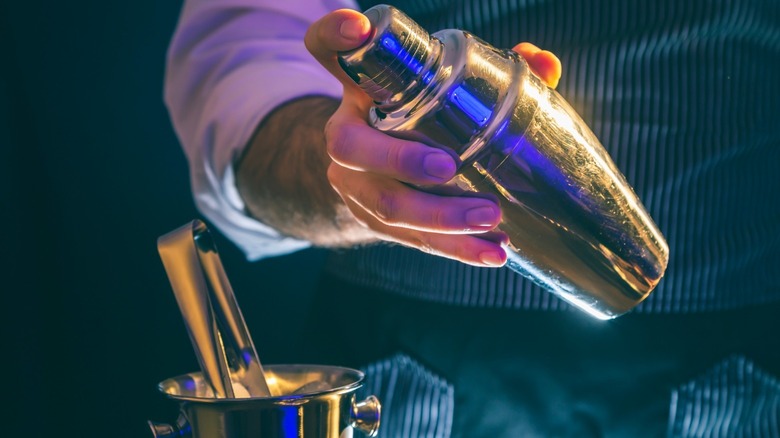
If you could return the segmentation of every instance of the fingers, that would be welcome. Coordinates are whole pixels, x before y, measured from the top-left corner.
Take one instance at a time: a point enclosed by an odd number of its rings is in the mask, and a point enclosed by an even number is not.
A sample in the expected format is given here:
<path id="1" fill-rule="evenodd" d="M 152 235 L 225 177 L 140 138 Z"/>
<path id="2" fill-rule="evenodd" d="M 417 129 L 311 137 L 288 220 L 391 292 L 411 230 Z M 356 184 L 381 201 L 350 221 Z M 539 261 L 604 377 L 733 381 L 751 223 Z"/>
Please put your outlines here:
<path id="1" fill-rule="evenodd" d="M 392 137 L 369 126 L 366 118 L 372 100 L 344 73 L 337 60 L 338 53 L 360 47 L 372 32 L 368 18 L 353 10 L 343 9 L 330 13 L 311 25 L 305 37 L 306 47 L 315 58 L 345 86 L 342 102 L 324 130 L 329 154 L 333 160 L 328 171 L 328 179 L 355 218 L 384 239 L 477 266 L 502 266 L 507 260 L 502 244 L 507 240 L 502 233 L 493 231 L 502 218 L 496 200 L 477 197 L 440 195 L 420 191 L 408 185 L 435 185 L 451 180 L 457 172 L 457 156 L 417 141 Z"/>
<path id="2" fill-rule="evenodd" d="M 342 123 L 338 120 L 333 120 L 326 128 L 325 132 L 328 152 L 332 159 L 341 165 L 350 169 L 375 173 L 409 183 L 421 185 L 443 183 L 454 177 L 457 169 L 455 159 L 447 152 L 416 142 L 392 137 L 375 129 L 360 121 L 356 121 Z"/>
<path id="3" fill-rule="evenodd" d="M 548 51 L 542 50 L 534 45 L 526 42 L 514 46 L 513 50 L 522 56 L 528 63 L 533 72 L 543 80 L 550 87 L 555 88 L 559 82 L 562 72 L 561 62 L 554 54 Z"/>
<path id="4" fill-rule="evenodd" d="M 351 9 L 339 9 L 324 16 L 311 25 L 308 29 L 304 39 L 305 44 L 310 53 L 332 74 L 340 80 L 345 86 L 345 90 L 353 90 L 357 87 L 337 63 L 337 52 L 351 50 L 357 48 L 368 38 L 371 32 L 371 26 L 369 20 L 359 12 Z"/>
<path id="5" fill-rule="evenodd" d="M 459 196 L 440 196 L 416 190 L 393 179 L 379 176 L 374 174 L 354 171 L 335 165 L 328 170 L 328 179 L 342 198 L 353 203 L 365 212 L 362 216 L 370 215 L 383 224 L 395 227 L 445 234 L 483 233 L 491 230 L 499 224 L 502 215 L 497 204 L 491 200 L 479 197 Z"/>
<path id="6" fill-rule="evenodd" d="M 494 231 L 501 219 L 501 211 L 494 198 L 471 196 L 458 196 L 457 193 L 436 194 L 420 191 L 402 182 L 420 184 L 445 182 L 453 177 L 456 169 L 453 159 L 445 152 L 416 142 L 394 138 L 371 128 L 360 120 L 344 123 L 336 123 L 332 129 L 345 130 L 335 141 L 332 134 L 327 135 L 329 151 L 334 159 L 328 170 L 328 179 L 356 219 L 386 240 L 412 247 L 433 254 L 478 266 L 503 266 L 507 255 L 501 245 L 507 241 L 505 234 Z"/>
<path id="7" fill-rule="evenodd" d="M 410 229 L 398 228 L 382 223 L 372 216 L 362 216 L 362 208 L 347 199 L 346 204 L 357 218 L 365 225 L 381 235 L 384 240 L 397 243 L 420 250 L 427 253 L 455 260 L 472 265 L 483 267 L 500 267 L 506 263 L 506 253 L 499 241 L 479 238 L 480 235 L 454 235 L 431 233 Z"/>

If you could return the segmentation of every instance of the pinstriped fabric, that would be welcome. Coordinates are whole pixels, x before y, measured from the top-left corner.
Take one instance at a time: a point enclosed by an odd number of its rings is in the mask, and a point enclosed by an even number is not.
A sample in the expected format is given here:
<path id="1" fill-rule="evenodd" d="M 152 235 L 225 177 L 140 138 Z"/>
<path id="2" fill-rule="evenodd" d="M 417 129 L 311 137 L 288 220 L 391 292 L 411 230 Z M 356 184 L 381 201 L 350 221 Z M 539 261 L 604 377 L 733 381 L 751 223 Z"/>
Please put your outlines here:
<path id="1" fill-rule="evenodd" d="M 569 306 L 538 286 L 507 269 L 482 269 L 436 257 L 429 257 L 399 246 L 378 245 L 355 250 L 338 252 L 328 259 L 326 270 L 335 276 L 364 287 L 382 290 L 409 297 L 466 306 L 482 307 L 560 310 Z"/>
<path id="2" fill-rule="evenodd" d="M 366 374 L 366 385 L 359 391 L 363 397 L 372 394 L 381 395 L 382 411 L 382 421 L 378 437 L 448 438 L 452 429 L 454 402 L 454 391 L 452 385 L 430 372 L 406 355 L 398 354 L 388 359 L 371 364 L 363 370 Z"/>
<path id="3" fill-rule="evenodd" d="M 458 28 L 469 30 L 499 47 L 509 47 L 520 41 L 531 41 L 558 54 L 565 69 L 558 90 L 591 126 L 669 240 L 671 258 L 667 274 L 650 297 L 635 310 L 647 313 L 693 312 L 732 308 L 780 300 L 780 282 L 774 272 L 780 265 L 780 176 L 780 73 L 780 2 L 753 0 L 709 0 L 637 2 L 618 0 L 424 0 L 392 2 L 429 29 Z M 569 307 L 509 270 L 479 269 L 400 248 L 374 247 L 336 253 L 327 269 L 350 281 L 411 296 L 467 306 L 558 310 Z"/>
<path id="4" fill-rule="evenodd" d="M 780 381 L 772 377 L 741 356 L 733 356 L 721 363 L 699 378 L 675 390 L 673 394 L 668 435 L 672 437 L 780 437 Z"/>

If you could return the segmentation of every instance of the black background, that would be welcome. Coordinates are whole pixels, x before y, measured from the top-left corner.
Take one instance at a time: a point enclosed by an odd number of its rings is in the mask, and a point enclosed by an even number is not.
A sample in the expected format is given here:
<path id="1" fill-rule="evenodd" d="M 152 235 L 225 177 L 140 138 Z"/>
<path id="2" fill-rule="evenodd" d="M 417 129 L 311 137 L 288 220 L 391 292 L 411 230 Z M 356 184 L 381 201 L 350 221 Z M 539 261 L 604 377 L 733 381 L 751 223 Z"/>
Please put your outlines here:
<path id="1" fill-rule="evenodd" d="M 156 247 L 156 238 L 198 217 L 190 195 L 186 160 L 173 132 L 162 98 L 165 51 L 177 21 L 180 1 L 99 2 L 92 0 L 84 2 L 0 2 L 0 177 L 3 237 L 2 260 L 3 379 L 4 399 L 11 409 L 5 409 L 1 436 L 80 436 L 151 437 L 146 420 L 174 422 L 178 406 L 157 393 L 157 382 L 198 368 Z M 295 362 L 295 338 L 304 334 L 298 322 L 308 303 L 322 258 L 321 251 L 311 250 L 255 263 L 246 262 L 235 247 L 217 233 L 217 245 L 263 363 Z"/>

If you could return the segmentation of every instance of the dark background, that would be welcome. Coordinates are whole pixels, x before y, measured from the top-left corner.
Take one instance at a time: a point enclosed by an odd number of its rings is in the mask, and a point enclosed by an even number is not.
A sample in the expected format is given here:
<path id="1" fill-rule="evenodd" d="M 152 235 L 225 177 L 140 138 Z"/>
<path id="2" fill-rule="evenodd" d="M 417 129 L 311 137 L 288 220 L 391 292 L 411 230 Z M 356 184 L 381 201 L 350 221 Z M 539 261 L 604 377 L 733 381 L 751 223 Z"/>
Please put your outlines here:
<path id="1" fill-rule="evenodd" d="M 0 172 L 3 237 L 2 261 L 3 333 L 4 400 L 10 405 L 0 436 L 85 436 L 138 437 L 151 436 L 145 421 L 175 421 L 177 406 L 156 392 L 159 380 L 196 370 L 198 366 L 156 248 L 156 238 L 198 217 L 192 201 L 185 157 L 172 130 L 162 98 L 165 51 L 179 15 L 180 1 L 88 2 L 1 2 L 0 7 Z M 217 246 L 263 363 L 295 362 L 295 338 L 304 334 L 295 321 L 305 307 L 322 258 L 321 251 L 311 250 L 256 263 L 247 263 L 235 247 L 217 233 Z"/>

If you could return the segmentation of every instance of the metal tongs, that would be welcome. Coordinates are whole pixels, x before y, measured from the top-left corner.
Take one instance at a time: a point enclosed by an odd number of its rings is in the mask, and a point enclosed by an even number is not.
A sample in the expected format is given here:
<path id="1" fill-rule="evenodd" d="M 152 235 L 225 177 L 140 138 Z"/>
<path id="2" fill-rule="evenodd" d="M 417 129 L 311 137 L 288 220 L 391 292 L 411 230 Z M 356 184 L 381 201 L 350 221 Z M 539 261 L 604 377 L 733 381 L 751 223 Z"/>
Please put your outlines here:
<path id="1" fill-rule="evenodd" d="M 205 380 L 210 384 L 216 398 L 230 398 L 245 397 L 247 391 L 249 397 L 266 397 L 271 396 L 260 361 L 209 231 L 203 221 L 195 220 L 158 238 L 158 250 L 169 279 Z"/>

